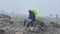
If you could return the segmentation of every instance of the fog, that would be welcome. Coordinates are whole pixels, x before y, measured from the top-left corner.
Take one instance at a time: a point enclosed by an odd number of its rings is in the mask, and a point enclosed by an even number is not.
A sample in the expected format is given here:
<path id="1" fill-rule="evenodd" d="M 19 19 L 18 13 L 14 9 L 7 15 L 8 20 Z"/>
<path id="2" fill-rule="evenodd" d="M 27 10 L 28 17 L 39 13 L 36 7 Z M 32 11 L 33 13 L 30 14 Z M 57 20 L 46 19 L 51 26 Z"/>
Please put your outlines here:
<path id="1" fill-rule="evenodd" d="M 16 15 L 20 14 L 19 15 L 23 14 L 24 15 L 28 15 L 28 10 L 33 8 L 37 8 L 36 9 L 38 13 L 38 16 L 49 16 L 49 14 L 52 14 L 55 18 L 55 16 L 57 13 L 60 17 L 60 0 L 0 0 L 0 13 L 3 9 L 4 10 L 6 11 L 3 13 L 10 14 L 12 13 L 10 12 L 15 12 L 12 14 L 18 14 Z"/>

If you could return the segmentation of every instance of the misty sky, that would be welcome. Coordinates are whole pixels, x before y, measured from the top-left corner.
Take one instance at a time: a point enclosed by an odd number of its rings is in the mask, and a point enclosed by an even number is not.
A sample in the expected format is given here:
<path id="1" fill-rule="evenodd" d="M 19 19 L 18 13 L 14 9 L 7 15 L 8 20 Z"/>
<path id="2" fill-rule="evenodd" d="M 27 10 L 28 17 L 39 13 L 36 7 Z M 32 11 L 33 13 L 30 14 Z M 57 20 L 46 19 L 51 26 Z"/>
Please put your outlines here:
<path id="1" fill-rule="evenodd" d="M 59 14 L 60 17 L 60 0 L 0 0 L 0 11 L 3 10 L 5 10 L 5 13 L 15 12 L 17 15 L 17 13 L 20 14 L 28 15 L 28 10 L 34 8 L 36 8 L 39 16 L 49 16 L 49 14 L 53 14 L 54 17 L 56 15 L 54 14 Z"/>

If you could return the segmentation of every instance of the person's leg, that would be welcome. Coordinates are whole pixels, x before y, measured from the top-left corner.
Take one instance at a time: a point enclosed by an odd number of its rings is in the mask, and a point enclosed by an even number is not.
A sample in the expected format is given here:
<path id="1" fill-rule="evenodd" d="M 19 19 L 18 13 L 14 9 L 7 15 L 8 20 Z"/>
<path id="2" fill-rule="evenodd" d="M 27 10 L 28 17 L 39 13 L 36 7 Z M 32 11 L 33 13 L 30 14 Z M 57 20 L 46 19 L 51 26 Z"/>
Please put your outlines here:
<path id="1" fill-rule="evenodd" d="M 27 26 L 28 29 L 30 23 L 28 23 Z"/>
<path id="2" fill-rule="evenodd" d="M 33 21 L 31 21 L 30 24 L 33 28 Z"/>
<path id="3" fill-rule="evenodd" d="M 23 26 L 27 25 L 26 24 L 26 21 L 25 20 Z"/>
<path id="4" fill-rule="evenodd" d="M 27 29 L 29 26 L 30 24 L 33 28 L 33 22 L 31 20 L 30 23 L 27 24 Z"/>

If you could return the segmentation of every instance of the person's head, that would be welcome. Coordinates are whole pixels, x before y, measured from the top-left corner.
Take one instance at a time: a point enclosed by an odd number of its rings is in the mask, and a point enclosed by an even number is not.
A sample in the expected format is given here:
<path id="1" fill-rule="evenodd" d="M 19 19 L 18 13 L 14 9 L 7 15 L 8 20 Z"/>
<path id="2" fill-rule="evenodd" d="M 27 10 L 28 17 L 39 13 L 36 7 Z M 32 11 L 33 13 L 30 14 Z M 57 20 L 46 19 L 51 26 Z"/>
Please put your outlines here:
<path id="1" fill-rule="evenodd" d="M 29 10 L 29 13 L 32 13 L 32 10 Z"/>

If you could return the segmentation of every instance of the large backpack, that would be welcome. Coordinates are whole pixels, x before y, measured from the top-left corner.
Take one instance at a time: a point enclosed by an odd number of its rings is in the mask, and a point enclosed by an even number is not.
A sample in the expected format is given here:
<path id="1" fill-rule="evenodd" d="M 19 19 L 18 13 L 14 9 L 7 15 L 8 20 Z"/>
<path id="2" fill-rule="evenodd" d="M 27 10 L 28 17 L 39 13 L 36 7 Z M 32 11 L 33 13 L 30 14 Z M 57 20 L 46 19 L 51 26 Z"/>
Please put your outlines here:
<path id="1" fill-rule="evenodd" d="M 36 9 L 32 9 L 33 12 L 35 17 L 35 20 L 37 20 L 37 18 L 38 18 Z"/>

